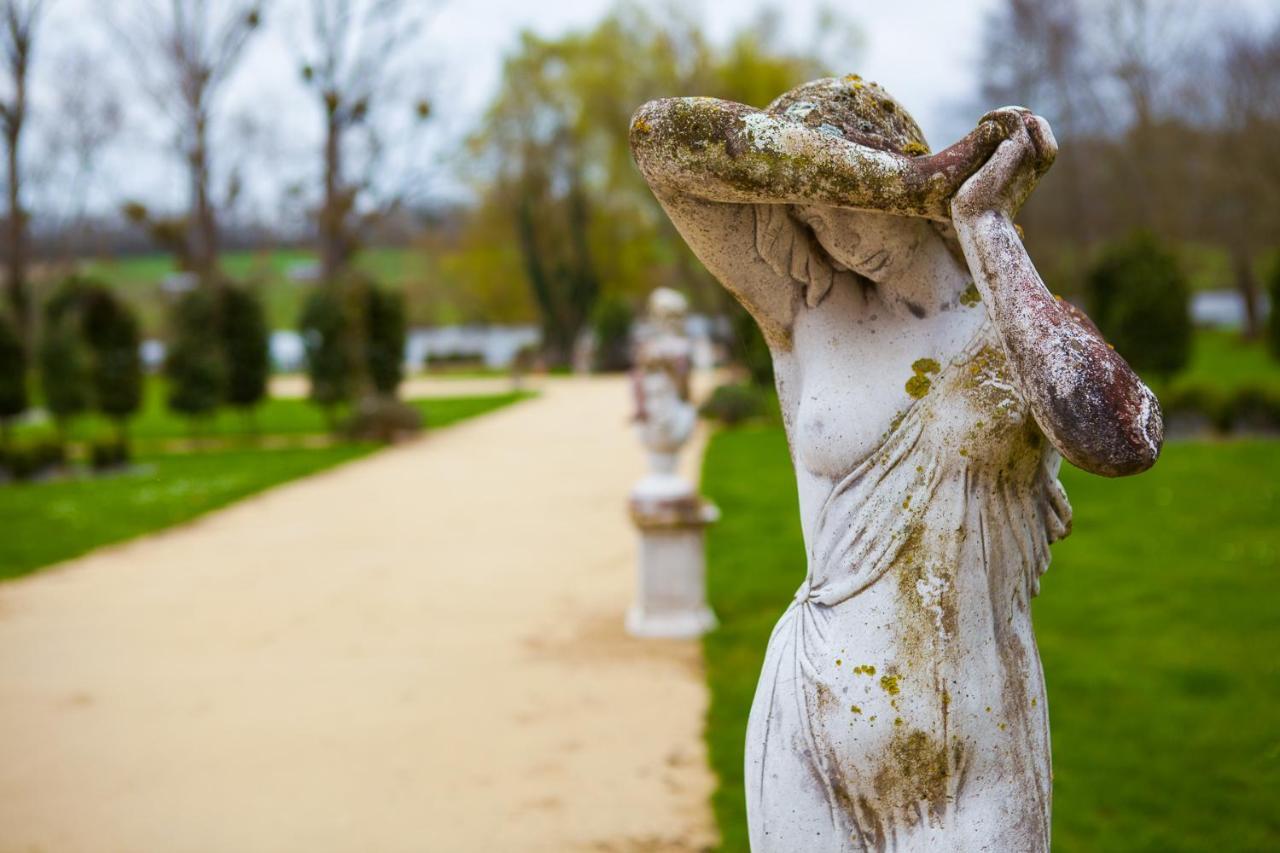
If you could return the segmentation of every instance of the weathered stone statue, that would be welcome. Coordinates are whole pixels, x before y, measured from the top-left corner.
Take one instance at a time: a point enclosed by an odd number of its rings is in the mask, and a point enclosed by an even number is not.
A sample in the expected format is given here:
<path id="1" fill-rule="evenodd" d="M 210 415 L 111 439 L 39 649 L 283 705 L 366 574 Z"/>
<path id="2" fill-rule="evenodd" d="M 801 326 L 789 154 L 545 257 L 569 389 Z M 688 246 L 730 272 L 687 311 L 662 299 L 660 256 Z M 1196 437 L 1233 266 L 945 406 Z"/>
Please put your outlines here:
<path id="1" fill-rule="evenodd" d="M 628 631 L 639 636 L 690 637 L 699 635 L 715 626 L 715 618 L 705 601 L 704 527 L 718 518 L 718 513 L 677 470 L 678 454 L 696 427 L 696 410 L 690 399 L 691 343 L 684 329 L 688 303 L 679 292 L 661 287 L 651 294 L 649 305 L 650 333 L 637 345 L 634 375 L 637 431 L 649 454 L 651 470 L 633 489 L 630 504 L 632 517 L 640 532 L 640 560 L 636 599 L 627 616 Z"/>
<path id="2" fill-rule="evenodd" d="M 853 76 L 811 82 L 783 95 L 763 111 L 706 97 L 660 100 L 642 106 L 631 122 L 631 142 L 638 166 L 690 247 L 757 320 L 770 345 L 797 478 L 808 574 L 771 637 L 749 724 L 746 774 L 751 846 L 760 851 L 1047 851 L 1049 844 L 1051 780 L 1045 688 L 1028 610 L 1054 541 L 1069 532 L 1070 509 L 1057 478 L 1060 454 L 1086 470 L 1108 476 L 1138 473 L 1153 464 L 1163 442 L 1157 400 L 1082 314 L 1047 292 L 1021 242 L 1012 218 L 1057 154 L 1048 123 L 1017 107 L 993 111 L 962 141 L 932 156 L 915 121 L 882 88 Z"/>

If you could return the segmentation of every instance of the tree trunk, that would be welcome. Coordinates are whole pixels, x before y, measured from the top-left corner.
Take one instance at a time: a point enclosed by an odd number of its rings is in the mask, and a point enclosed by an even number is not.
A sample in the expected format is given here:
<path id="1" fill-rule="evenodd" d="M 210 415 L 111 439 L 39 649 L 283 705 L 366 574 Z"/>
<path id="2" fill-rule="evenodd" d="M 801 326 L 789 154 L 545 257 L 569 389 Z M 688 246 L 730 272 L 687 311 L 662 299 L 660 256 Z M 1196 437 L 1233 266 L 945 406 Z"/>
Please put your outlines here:
<path id="1" fill-rule="evenodd" d="M 218 265 L 218 240 L 216 216 L 210 196 L 209 186 L 210 178 L 207 142 L 207 116 L 197 113 L 193 128 L 193 143 L 190 155 L 190 176 L 192 183 L 192 204 L 190 229 L 191 237 L 191 259 L 193 270 L 200 278 L 202 284 L 210 284 Z"/>
<path id="2" fill-rule="evenodd" d="M 7 247 L 7 291 L 17 333 L 25 352 L 29 353 L 32 347 L 30 297 L 27 284 L 27 217 L 21 199 L 20 143 L 25 120 L 26 103 L 25 99 L 26 77 L 24 67 L 15 74 L 15 96 L 12 109 L 5 123 L 5 133 L 7 149 L 8 210 Z"/>
<path id="3" fill-rule="evenodd" d="M 326 106 L 326 135 L 324 149 L 324 194 L 319 221 L 319 235 L 322 281 L 332 285 L 341 273 L 346 262 L 344 228 L 345 212 L 343 208 L 341 172 L 341 124 L 335 107 Z"/>
<path id="4" fill-rule="evenodd" d="M 1241 298 L 1244 310 L 1244 323 L 1241 335 L 1247 340 L 1255 340 L 1259 336 L 1261 328 L 1261 318 L 1259 289 L 1257 279 L 1254 273 L 1252 259 L 1248 251 L 1238 248 L 1232 251 L 1232 262 L 1235 287 Z"/>

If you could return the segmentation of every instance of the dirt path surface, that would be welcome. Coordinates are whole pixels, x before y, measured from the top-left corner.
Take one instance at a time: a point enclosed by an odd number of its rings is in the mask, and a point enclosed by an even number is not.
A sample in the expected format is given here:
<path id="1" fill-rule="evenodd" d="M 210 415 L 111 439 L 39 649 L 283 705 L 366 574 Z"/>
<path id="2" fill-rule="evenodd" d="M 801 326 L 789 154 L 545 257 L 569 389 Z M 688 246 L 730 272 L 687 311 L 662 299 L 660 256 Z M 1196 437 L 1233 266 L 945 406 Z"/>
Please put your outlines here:
<path id="1" fill-rule="evenodd" d="M 697 643 L 634 641 L 621 628 L 631 589 L 635 543 L 623 503 L 644 462 L 627 424 L 627 386 L 614 379 L 547 382 L 541 397 L 239 503 L 187 526 L 95 554 L 0 588 L 0 851 L 183 853 L 187 851 L 685 851 L 701 849 L 714 839 L 707 799 L 712 785 L 700 733 L 706 698 Z"/>

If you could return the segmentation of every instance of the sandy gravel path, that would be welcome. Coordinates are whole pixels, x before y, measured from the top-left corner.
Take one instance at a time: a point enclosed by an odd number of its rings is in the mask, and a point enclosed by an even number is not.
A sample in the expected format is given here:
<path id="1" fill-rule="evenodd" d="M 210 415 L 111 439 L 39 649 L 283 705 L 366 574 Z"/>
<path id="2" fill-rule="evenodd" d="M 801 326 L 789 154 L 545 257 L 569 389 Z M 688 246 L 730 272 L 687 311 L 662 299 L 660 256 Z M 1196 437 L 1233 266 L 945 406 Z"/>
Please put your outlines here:
<path id="1" fill-rule="evenodd" d="M 713 837 L 707 799 L 712 784 L 699 732 L 706 699 L 696 643 L 632 641 L 621 630 L 635 548 L 623 501 L 643 462 L 625 422 L 628 406 L 626 382 L 614 379 L 547 382 L 542 397 L 248 500 L 182 528 L 100 552 L 18 582 L 0 585 L 0 851 L 181 853 L 185 851 L 685 851 L 703 848 Z"/>

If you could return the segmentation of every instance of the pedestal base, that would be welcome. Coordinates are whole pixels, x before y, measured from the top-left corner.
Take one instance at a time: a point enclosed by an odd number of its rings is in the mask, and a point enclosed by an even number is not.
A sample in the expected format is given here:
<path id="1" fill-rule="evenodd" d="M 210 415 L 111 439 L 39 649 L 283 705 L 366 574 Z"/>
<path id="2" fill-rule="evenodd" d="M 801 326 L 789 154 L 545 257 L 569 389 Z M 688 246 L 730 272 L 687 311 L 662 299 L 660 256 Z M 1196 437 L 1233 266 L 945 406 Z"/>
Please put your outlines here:
<path id="1" fill-rule="evenodd" d="M 640 549 L 636 600 L 627 613 L 626 628 L 632 635 L 646 637 L 690 638 L 699 636 L 717 626 L 716 618 L 706 602 L 705 579 L 704 528 L 719 517 L 718 510 L 690 491 L 676 499 L 656 500 L 643 493 L 634 494 L 631 505 L 632 517 L 639 529 Z"/>

